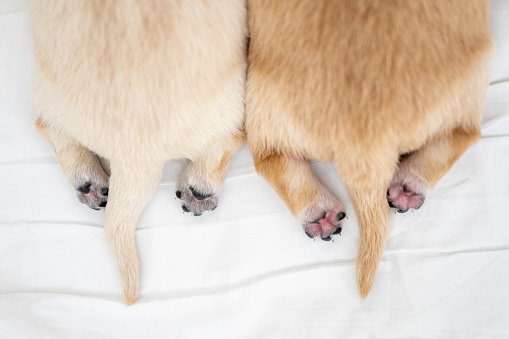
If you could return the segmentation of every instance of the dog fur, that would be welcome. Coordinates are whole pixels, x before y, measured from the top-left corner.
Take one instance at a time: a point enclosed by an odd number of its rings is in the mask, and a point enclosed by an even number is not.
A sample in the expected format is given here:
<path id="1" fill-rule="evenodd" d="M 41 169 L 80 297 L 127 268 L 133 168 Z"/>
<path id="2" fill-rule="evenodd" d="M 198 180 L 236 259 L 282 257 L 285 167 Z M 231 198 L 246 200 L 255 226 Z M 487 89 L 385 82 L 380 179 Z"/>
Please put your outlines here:
<path id="1" fill-rule="evenodd" d="M 343 206 L 318 182 L 309 165 L 309 159 L 333 163 L 349 192 L 359 221 L 360 241 L 357 262 L 357 282 L 360 295 L 365 298 L 371 289 L 387 239 L 390 221 L 390 204 L 401 212 L 418 207 L 424 202 L 426 190 L 431 189 L 461 155 L 480 135 L 480 122 L 487 89 L 492 46 L 489 23 L 489 1 L 438 0 L 390 1 L 366 0 L 312 0 L 290 1 L 248 0 L 250 33 L 249 60 L 246 100 L 246 132 L 257 171 L 270 183 L 294 215 L 300 219 L 307 234 L 329 240 L 332 234 L 341 232 L 341 220 L 346 215 Z"/>
<path id="2" fill-rule="evenodd" d="M 96 210 L 106 205 L 104 225 L 106 235 L 121 274 L 126 303 L 131 304 L 136 300 L 139 283 L 139 269 L 134 233 L 139 216 L 157 188 L 166 160 L 188 157 L 191 161 L 177 185 L 177 194 L 183 201 L 183 209 L 198 215 L 216 207 L 222 184 L 234 154 L 245 141 L 244 124 L 244 96 L 247 61 L 247 10 L 244 1 L 232 0 L 159 1 L 47 0 L 29 2 L 29 9 L 31 17 L 36 65 L 35 76 L 35 102 L 38 113 L 37 129 L 53 146 L 67 178 L 76 189 L 80 200 Z M 99 162 L 97 155 L 110 160 L 111 176 L 107 175 Z"/>

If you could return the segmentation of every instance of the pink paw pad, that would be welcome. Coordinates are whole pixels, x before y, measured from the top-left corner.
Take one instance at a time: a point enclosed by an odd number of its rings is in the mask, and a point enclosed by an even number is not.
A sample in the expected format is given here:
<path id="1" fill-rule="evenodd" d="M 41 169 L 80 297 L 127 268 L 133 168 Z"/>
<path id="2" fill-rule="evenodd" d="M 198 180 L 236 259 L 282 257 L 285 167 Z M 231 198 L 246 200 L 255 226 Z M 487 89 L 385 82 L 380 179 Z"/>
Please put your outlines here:
<path id="1" fill-rule="evenodd" d="M 425 198 L 425 191 L 417 189 L 417 187 L 411 187 L 405 184 L 391 184 L 387 192 L 387 197 L 390 207 L 396 208 L 399 213 L 404 213 L 411 209 L 417 209 L 421 207 L 424 202 Z"/>
<path id="2" fill-rule="evenodd" d="M 340 223 L 342 219 L 346 218 L 346 214 L 339 208 L 337 207 L 328 211 L 323 211 L 315 218 L 310 221 L 303 224 L 304 231 L 308 237 L 313 238 L 317 236 L 326 241 L 330 241 L 333 234 L 340 234 L 342 230 Z"/>

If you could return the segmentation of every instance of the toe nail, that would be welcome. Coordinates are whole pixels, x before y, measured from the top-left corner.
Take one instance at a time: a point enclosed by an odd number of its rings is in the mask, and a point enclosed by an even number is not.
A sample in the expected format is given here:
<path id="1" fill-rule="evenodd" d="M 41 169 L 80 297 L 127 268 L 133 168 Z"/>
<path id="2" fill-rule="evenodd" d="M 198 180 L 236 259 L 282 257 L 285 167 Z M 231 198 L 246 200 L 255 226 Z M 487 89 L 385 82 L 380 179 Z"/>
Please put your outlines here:
<path id="1" fill-rule="evenodd" d="M 105 187 L 101 189 L 101 194 L 104 196 L 108 196 L 109 189 L 107 188 L 109 187 Z"/>
<path id="2" fill-rule="evenodd" d="M 104 207 L 108 204 L 106 203 L 108 202 L 104 201 L 100 203 L 99 206 L 100 207 Z"/>
<path id="3" fill-rule="evenodd" d="M 332 239 L 329 235 L 328 237 L 322 238 L 323 241 L 330 241 Z"/>
<path id="4" fill-rule="evenodd" d="M 336 229 L 333 233 L 334 234 L 340 234 L 342 232 L 342 228 L 340 227 Z"/>
<path id="5" fill-rule="evenodd" d="M 190 210 L 184 205 L 183 204 L 182 209 L 184 212 L 189 212 Z"/>
<path id="6" fill-rule="evenodd" d="M 194 197 L 198 200 L 204 200 L 212 196 L 212 194 L 204 194 L 196 190 L 194 187 L 190 186 L 189 188 L 191 191 Z"/>
<path id="7" fill-rule="evenodd" d="M 339 212 L 337 216 L 338 221 L 340 221 L 346 217 L 346 214 L 343 212 Z"/>
<path id="8" fill-rule="evenodd" d="M 181 199 L 181 193 L 182 195 L 181 191 L 176 191 L 176 197 L 180 199 Z"/>
<path id="9" fill-rule="evenodd" d="M 91 183 L 87 183 L 77 188 L 77 190 L 84 194 L 88 194 L 90 191 L 90 189 Z"/>
<path id="10" fill-rule="evenodd" d="M 307 232 L 304 233 L 310 238 L 313 238 L 313 236 Z"/>

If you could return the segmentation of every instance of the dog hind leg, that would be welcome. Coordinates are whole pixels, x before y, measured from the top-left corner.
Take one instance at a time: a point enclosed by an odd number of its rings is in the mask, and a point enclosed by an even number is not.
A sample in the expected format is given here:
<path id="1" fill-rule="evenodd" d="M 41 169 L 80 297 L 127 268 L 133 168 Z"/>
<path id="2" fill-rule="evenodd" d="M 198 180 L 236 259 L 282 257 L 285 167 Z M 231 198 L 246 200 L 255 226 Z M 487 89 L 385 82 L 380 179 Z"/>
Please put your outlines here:
<path id="1" fill-rule="evenodd" d="M 108 184 L 109 179 L 102 167 L 97 156 L 92 152 L 66 133 L 38 118 L 36 122 L 36 127 L 38 131 L 47 141 L 51 143 L 62 167 L 66 177 L 76 190 L 76 194 L 80 202 L 81 202 L 96 210 L 106 206 L 109 191 Z"/>
<path id="2" fill-rule="evenodd" d="M 437 182 L 452 166 L 457 160 L 466 150 L 471 145 L 479 138 L 480 134 L 479 129 L 475 128 L 466 129 L 462 127 L 459 127 L 449 132 L 437 136 L 431 139 L 420 149 L 402 157 L 399 167 L 395 174 L 387 191 L 387 198 L 391 207 L 395 207 L 398 212 L 405 212 L 409 209 L 417 209 L 424 203 L 426 191 L 434 187 Z"/>
<path id="3" fill-rule="evenodd" d="M 341 221 L 346 215 L 343 207 L 332 194 L 325 189 L 320 183 L 312 171 L 309 162 L 304 159 L 299 159 L 283 154 L 271 154 L 265 157 L 253 155 L 257 172 L 264 177 L 275 190 L 291 211 L 301 222 L 305 233 L 311 238 L 318 236 L 324 240 L 331 240 L 331 235 L 336 234 L 341 232 Z"/>
<path id="4" fill-rule="evenodd" d="M 194 158 L 189 164 L 180 178 L 176 188 L 176 196 L 182 200 L 182 209 L 186 212 L 192 212 L 196 217 L 207 211 L 213 211 L 217 206 L 222 186 L 226 178 L 227 173 L 234 155 L 245 142 L 245 136 L 243 132 L 239 132 L 238 134 L 234 134 L 223 143 L 224 147 L 216 147 L 208 149 L 206 153 Z"/>

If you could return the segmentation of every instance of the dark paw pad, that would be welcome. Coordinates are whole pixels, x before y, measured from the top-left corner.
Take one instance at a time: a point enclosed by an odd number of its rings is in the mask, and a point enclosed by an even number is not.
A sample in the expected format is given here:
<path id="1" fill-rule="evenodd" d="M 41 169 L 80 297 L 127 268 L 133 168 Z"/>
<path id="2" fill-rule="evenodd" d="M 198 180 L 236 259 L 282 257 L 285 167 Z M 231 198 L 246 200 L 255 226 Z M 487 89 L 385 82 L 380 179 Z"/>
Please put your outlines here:
<path id="1" fill-rule="evenodd" d="M 179 188 L 176 192 L 176 196 L 183 201 L 182 208 L 184 212 L 191 212 L 194 216 L 198 216 L 202 215 L 206 211 L 210 211 L 214 210 L 217 206 L 218 200 L 219 199 L 217 195 L 210 193 L 204 193 L 205 189 L 198 189 L 193 186 L 188 186 L 184 188 Z"/>
<path id="2" fill-rule="evenodd" d="M 80 202 L 84 203 L 92 209 L 97 210 L 106 206 L 107 205 L 108 187 L 103 187 L 92 182 L 86 182 L 76 188 L 76 193 L 78 198 Z"/>
<path id="3" fill-rule="evenodd" d="M 88 194 L 90 192 L 90 188 L 92 184 L 89 182 L 77 188 L 78 191 L 84 194 Z"/>
<path id="4" fill-rule="evenodd" d="M 200 192 L 193 187 L 191 185 L 189 188 L 192 193 L 193 196 L 198 200 L 204 200 L 211 197 L 213 195 L 211 194 L 205 194 Z"/>

